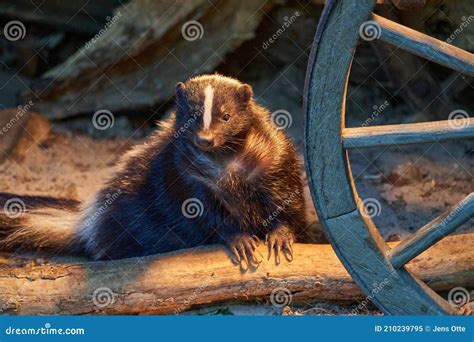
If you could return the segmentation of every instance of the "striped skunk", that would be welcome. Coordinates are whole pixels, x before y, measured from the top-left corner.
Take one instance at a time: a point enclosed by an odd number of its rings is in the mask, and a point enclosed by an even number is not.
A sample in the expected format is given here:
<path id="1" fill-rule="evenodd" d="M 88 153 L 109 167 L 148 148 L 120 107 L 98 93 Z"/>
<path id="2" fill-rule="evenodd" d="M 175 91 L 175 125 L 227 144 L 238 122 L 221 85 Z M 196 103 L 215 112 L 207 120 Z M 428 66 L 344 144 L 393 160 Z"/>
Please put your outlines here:
<path id="1" fill-rule="evenodd" d="M 307 236 L 302 181 L 300 177 L 300 164 L 293 144 L 283 131 L 272 125 L 269 111 L 255 102 L 251 86 L 218 74 L 198 76 L 176 86 L 176 112 L 159 124 L 159 128 L 141 145 L 137 146 L 122 157 L 113 176 L 88 204 L 82 204 L 74 201 L 32 196 L 18 196 L 4 193 L 0 195 L 0 250 L 27 249 L 33 250 L 47 249 L 59 254 L 85 255 L 95 260 L 114 259 L 155 254 L 206 244 L 225 244 L 229 249 L 233 261 L 242 267 L 257 266 L 261 260 L 256 248 L 262 239 L 268 246 L 268 258 L 274 253 L 276 262 L 280 263 L 280 254 L 289 260 L 293 258 L 292 244 L 296 241 L 305 241 Z M 25 202 L 26 210 L 20 215 L 12 215 L 8 210 L 13 198 Z"/>

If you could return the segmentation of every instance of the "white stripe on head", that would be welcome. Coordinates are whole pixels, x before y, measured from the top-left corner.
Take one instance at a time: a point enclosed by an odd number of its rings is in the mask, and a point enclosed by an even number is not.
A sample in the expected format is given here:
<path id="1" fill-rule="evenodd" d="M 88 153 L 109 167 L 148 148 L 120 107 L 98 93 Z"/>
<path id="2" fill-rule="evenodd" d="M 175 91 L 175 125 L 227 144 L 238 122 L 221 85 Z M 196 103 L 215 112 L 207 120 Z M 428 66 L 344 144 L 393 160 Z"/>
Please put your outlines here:
<path id="1" fill-rule="evenodd" d="M 209 85 L 205 88 L 204 95 L 205 93 L 204 106 L 203 127 L 205 130 L 209 129 L 211 123 L 212 117 L 212 109 L 213 105 L 214 89 Z"/>

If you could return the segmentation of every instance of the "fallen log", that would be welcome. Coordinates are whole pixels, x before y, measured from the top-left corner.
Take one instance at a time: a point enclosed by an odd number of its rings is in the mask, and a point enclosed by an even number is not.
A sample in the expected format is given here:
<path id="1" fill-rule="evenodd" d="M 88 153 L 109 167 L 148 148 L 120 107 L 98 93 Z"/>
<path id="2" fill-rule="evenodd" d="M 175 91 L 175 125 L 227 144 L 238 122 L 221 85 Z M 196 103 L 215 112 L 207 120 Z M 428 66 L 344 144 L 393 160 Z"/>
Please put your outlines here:
<path id="1" fill-rule="evenodd" d="M 228 301 L 268 298 L 275 289 L 294 302 L 309 300 L 331 300 L 348 301 L 367 300 L 366 296 L 352 280 L 339 261 L 330 245 L 298 244 L 294 247 L 295 259 L 292 263 L 284 261 L 276 267 L 273 260 L 263 260 L 258 269 L 244 272 L 232 264 L 227 253 L 223 247 L 209 246 L 142 258 L 134 258 L 114 261 L 58 264 L 20 267 L 5 267 L 0 269 L 0 313 L 8 314 L 176 314 L 197 305 Z M 459 286 L 472 287 L 474 283 L 474 255 L 468 247 L 474 244 L 474 234 L 464 234 L 446 238 L 408 264 L 409 270 L 415 273 L 437 291 L 446 291 Z M 260 251 L 265 254 L 265 246 L 260 246 Z"/>

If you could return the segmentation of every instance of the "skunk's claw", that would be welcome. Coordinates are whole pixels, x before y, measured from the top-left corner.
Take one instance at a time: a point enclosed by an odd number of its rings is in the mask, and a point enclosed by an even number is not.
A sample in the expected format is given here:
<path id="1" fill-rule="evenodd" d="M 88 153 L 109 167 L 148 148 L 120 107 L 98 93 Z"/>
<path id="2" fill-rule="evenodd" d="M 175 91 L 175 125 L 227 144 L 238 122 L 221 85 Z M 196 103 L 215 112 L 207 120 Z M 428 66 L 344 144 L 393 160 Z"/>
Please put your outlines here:
<path id="1" fill-rule="evenodd" d="M 288 228 L 284 227 L 280 227 L 275 229 L 267 234 L 265 243 L 268 247 L 268 260 L 270 260 L 273 250 L 275 257 L 275 262 L 277 265 L 280 264 L 280 250 L 286 258 L 290 263 L 294 259 L 293 252 L 294 234 Z"/>
<path id="2" fill-rule="evenodd" d="M 241 269 L 245 271 L 251 267 L 256 269 L 263 259 L 257 257 L 257 253 L 261 255 L 257 248 L 261 241 L 255 235 L 243 234 L 239 234 L 232 239 L 229 244 L 230 249 L 232 254 L 232 260 L 236 265 L 240 265 Z"/>

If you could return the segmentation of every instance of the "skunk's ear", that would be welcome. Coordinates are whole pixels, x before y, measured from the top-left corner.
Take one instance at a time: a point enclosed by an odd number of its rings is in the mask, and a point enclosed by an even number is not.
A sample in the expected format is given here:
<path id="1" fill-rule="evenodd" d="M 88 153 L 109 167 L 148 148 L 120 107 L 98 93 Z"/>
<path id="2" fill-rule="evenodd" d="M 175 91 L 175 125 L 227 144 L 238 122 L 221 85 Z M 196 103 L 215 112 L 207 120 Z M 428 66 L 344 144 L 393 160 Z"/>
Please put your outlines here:
<path id="1" fill-rule="evenodd" d="M 186 109 L 186 97 L 185 92 L 186 88 L 184 83 L 180 82 L 176 84 L 175 90 L 175 94 L 176 104 L 178 108 L 178 112 L 180 112 L 179 108 L 180 109 Z"/>
<path id="2" fill-rule="evenodd" d="M 176 98 L 178 102 L 185 99 L 185 92 L 186 88 L 184 83 L 182 82 L 178 82 L 176 85 Z"/>
<path id="3" fill-rule="evenodd" d="M 237 91 L 237 96 L 239 100 L 243 103 L 247 103 L 249 102 L 253 95 L 253 91 L 251 86 L 247 84 L 244 84 L 240 86 Z"/>

